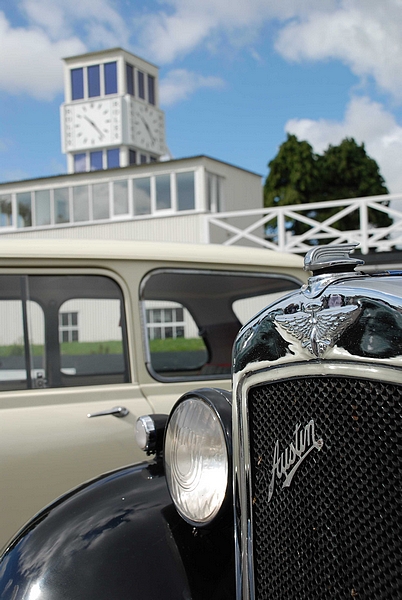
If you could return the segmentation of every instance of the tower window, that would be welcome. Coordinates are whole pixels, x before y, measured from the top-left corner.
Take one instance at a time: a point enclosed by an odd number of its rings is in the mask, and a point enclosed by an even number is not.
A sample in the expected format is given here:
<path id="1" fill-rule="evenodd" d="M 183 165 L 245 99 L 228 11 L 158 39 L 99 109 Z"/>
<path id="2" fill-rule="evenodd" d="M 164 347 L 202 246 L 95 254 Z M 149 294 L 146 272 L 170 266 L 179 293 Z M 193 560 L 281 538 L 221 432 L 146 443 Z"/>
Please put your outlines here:
<path id="1" fill-rule="evenodd" d="M 111 94 L 117 93 L 117 62 L 112 62 L 110 63 L 105 63 L 104 66 L 105 93 L 106 95 Z"/>
<path id="2" fill-rule="evenodd" d="M 144 73 L 140 71 L 137 72 L 138 76 L 138 94 L 141 99 L 145 99 L 145 94 L 144 77 Z"/>
<path id="3" fill-rule="evenodd" d="M 85 172 L 86 170 L 86 154 L 84 153 L 79 153 L 74 155 L 74 172 Z"/>
<path id="4" fill-rule="evenodd" d="M 133 66 L 127 63 L 126 64 L 126 87 L 127 93 L 133 96 L 134 96 L 134 71 Z"/>
<path id="5" fill-rule="evenodd" d="M 71 82 L 72 96 L 72 100 L 75 100 L 84 98 L 84 89 L 83 72 L 83 68 L 77 68 L 71 70 Z"/>
<path id="6" fill-rule="evenodd" d="M 120 160 L 119 149 L 117 148 L 113 148 L 115 149 L 111 149 L 107 150 L 107 167 L 108 169 L 121 167 L 120 166 Z"/>
<path id="7" fill-rule="evenodd" d="M 100 70 L 99 65 L 88 66 L 88 97 L 95 97 L 100 96 Z"/>
<path id="8" fill-rule="evenodd" d="M 150 104 L 155 105 L 155 79 L 152 75 L 148 75 L 148 101 Z"/>
<path id="9" fill-rule="evenodd" d="M 90 153 L 90 167 L 91 171 L 100 170 L 103 168 L 102 159 L 102 155 L 103 155 L 102 151 L 95 151 Z"/>

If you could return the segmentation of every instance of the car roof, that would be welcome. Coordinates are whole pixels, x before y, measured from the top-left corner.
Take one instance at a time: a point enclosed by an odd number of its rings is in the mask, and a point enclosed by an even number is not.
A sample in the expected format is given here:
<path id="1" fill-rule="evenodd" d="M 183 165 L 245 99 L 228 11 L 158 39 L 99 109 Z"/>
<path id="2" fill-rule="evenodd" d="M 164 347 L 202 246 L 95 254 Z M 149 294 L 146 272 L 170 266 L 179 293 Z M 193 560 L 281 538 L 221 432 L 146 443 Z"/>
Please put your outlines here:
<path id="1" fill-rule="evenodd" d="M 303 266 L 303 261 L 300 256 L 266 249 L 251 248 L 243 246 L 227 246 L 216 244 L 197 244 L 166 242 L 138 241 L 59 239 L 5 239 L 0 241 L 0 259 L 5 258 L 41 258 L 64 259 L 69 258 L 86 259 L 125 260 L 159 260 L 195 263 L 206 262 L 213 264 L 220 264 L 224 263 L 240 265 L 251 265 L 299 268 Z"/>

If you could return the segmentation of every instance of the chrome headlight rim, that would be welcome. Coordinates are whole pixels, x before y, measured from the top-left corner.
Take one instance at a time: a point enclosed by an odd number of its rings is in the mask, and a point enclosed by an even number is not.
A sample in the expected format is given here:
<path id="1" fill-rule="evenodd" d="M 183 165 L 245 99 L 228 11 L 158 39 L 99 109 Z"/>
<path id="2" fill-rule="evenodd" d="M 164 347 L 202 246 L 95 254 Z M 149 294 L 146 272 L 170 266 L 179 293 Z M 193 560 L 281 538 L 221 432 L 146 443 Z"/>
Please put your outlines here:
<path id="1" fill-rule="evenodd" d="M 232 417 L 231 398 L 231 393 L 225 390 L 214 388 L 202 388 L 195 390 L 189 391 L 180 398 L 173 407 L 166 425 L 163 456 L 164 460 L 164 470 L 166 478 L 168 490 L 177 511 L 184 520 L 193 527 L 202 528 L 214 526 L 232 515 L 231 506 L 232 508 L 232 434 L 231 421 Z M 178 408 L 185 402 L 193 399 L 203 402 L 209 410 L 213 412 L 217 423 L 221 430 L 226 452 L 226 480 L 223 497 L 218 508 L 212 512 L 210 517 L 201 519 L 191 518 L 181 507 L 177 499 L 170 483 L 170 468 L 168 464 L 168 458 L 166 454 L 167 444 L 167 439 L 170 434 L 169 426 Z"/>

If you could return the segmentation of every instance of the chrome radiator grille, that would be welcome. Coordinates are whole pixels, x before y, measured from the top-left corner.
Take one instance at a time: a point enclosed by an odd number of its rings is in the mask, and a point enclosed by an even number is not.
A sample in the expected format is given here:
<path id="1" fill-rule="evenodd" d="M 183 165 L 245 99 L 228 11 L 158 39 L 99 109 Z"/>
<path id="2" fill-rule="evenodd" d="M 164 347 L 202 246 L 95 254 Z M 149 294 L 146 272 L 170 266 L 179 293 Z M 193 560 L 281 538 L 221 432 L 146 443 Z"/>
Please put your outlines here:
<path id="1" fill-rule="evenodd" d="M 266 384 L 251 389 L 248 399 L 252 473 L 253 553 L 256 596 L 257 600 L 301 600 L 346 599 L 369 600 L 402 598 L 401 570 L 402 527 L 400 470 L 401 466 L 401 406 L 402 386 L 360 379 L 337 377 L 308 377 Z M 316 436 L 323 439 L 322 451 L 315 449 L 300 463 L 289 487 L 282 487 L 285 477 L 275 476 L 273 494 L 269 501 L 269 486 L 272 480 L 274 450 L 277 440 L 281 453 L 294 441 L 295 425 L 300 424 L 302 428 L 314 419 Z"/>

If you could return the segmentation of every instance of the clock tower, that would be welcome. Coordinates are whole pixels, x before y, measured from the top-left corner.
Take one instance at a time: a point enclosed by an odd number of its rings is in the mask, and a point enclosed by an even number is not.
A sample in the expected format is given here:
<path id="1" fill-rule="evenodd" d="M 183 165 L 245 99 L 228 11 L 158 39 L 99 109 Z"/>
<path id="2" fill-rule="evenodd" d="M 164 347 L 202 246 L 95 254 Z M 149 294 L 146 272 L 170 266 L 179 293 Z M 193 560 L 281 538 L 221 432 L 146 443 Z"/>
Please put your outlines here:
<path id="1" fill-rule="evenodd" d="M 69 173 L 99 170 L 158 161 L 162 155 L 166 153 L 164 114 L 159 108 L 158 68 L 150 63 L 120 48 L 115 48 L 64 59 L 65 102 L 61 106 L 62 151 L 66 153 Z"/>

